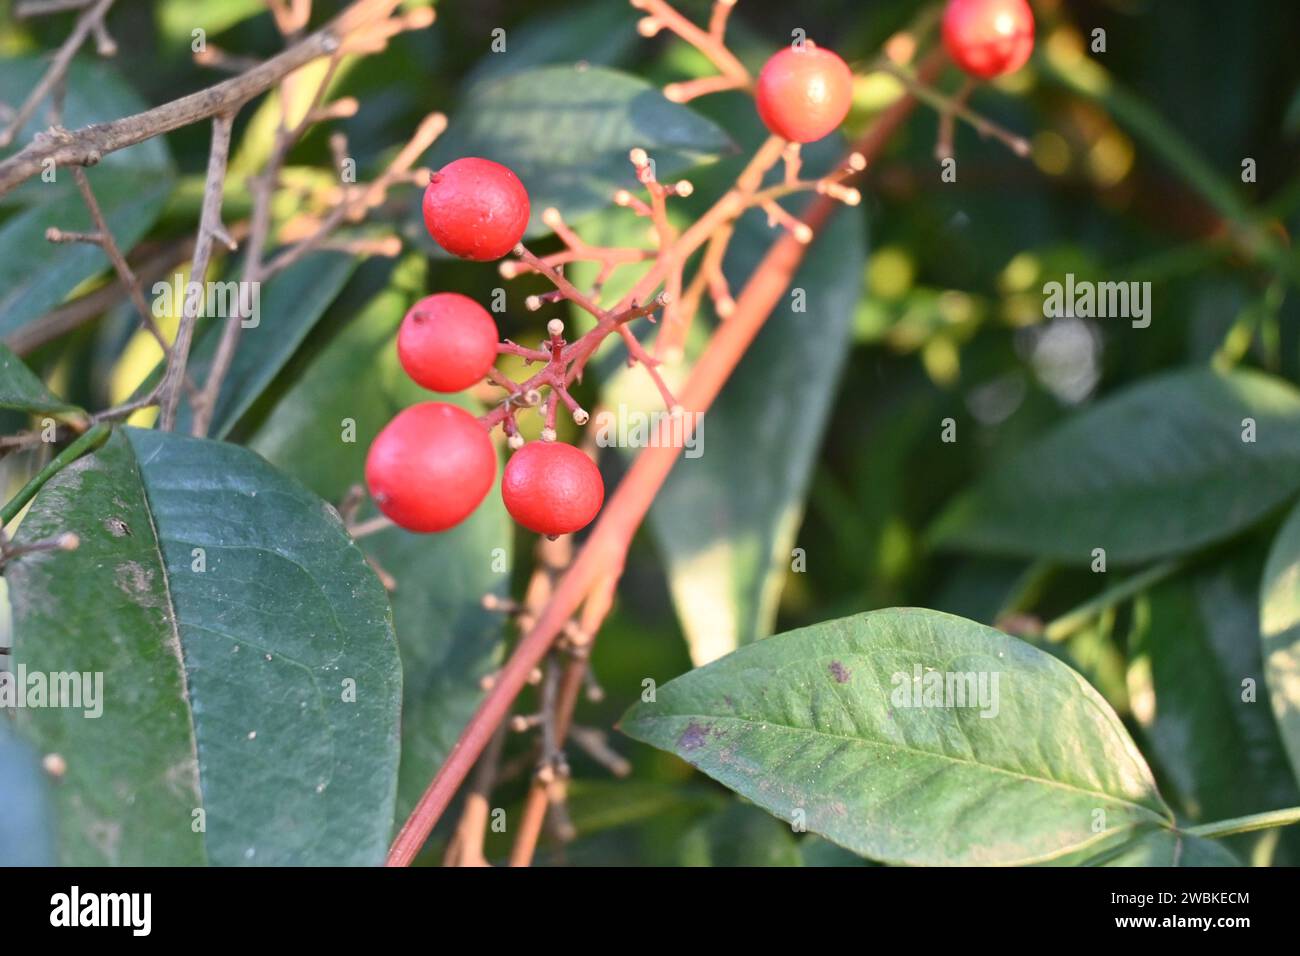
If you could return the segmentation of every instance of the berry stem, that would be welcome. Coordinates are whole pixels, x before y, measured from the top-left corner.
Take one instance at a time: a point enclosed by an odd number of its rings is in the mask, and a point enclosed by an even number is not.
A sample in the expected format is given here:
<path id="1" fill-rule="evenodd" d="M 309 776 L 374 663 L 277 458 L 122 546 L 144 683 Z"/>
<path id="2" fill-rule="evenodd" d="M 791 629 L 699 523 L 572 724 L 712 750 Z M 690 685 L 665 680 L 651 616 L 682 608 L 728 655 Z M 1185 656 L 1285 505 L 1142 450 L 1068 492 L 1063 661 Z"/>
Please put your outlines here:
<path id="1" fill-rule="evenodd" d="M 726 19 L 736 0 L 716 0 L 708 32 L 701 29 L 663 0 L 631 0 L 632 6 L 647 13 L 638 27 L 643 36 L 653 36 L 665 27 L 696 48 L 730 81 L 730 85 L 722 88 L 747 88 L 753 83 L 749 72 L 727 47 L 724 38 Z"/>
<path id="2" fill-rule="evenodd" d="M 912 96 L 927 103 L 939 112 L 942 121 L 944 117 L 955 117 L 969 123 L 983 138 L 995 138 L 1018 156 L 1025 157 L 1029 155 L 1031 148 L 1027 140 L 1011 132 L 968 107 L 965 102 L 971 88 L 969 83 L 955 96 L 949 96 L 934 88 L 930 82 L 886 58 L 881 58 L 876 65 L 876 70 L 893 76 L 901 81 Z M 936 148 L 936 153 L 944 152 L 943 133 L 941 128 L 940 142 Z M 940 159 L 949 158 L 952 151 L 950 142 L 945 155 L 939 155 Z"/>

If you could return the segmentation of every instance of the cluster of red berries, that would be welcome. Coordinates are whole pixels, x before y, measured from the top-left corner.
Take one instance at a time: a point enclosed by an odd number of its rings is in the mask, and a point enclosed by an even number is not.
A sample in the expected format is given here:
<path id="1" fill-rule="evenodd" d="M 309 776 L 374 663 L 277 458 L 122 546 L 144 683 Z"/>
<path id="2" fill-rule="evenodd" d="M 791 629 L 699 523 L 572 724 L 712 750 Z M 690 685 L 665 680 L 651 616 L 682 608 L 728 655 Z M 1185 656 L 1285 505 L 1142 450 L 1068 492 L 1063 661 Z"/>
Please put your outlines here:
<path id="1" fill-rule="evenodd" d="M 419 533 L 441 531 L 459 524 L 477 508 L 495 481 L 497 458 L 485 424 L 454 404 L 432 401 L 402 410 L 376 437 L 366 461 L 366 478 L 372 497 L 382 512 L 398 525 Z M 490 160 L 469 157 L 453 161 L 433 176 L 423 196 L 423 216 L 430 235 L 444 250 L 461 257 L 482 262 L 502 258 L 517 246 L 529 222 L 529 194 L 512 170 Z M 448 393 L 464 390 L 488 377 L 498 354 L 499 333 L 492 317 L 479 303 L 457 293 L 439 293 L 418 301 L 403 319 L 396 342 L 401 365 L 416 383 L 435 392 Z M 519 446 L 507 463 L 501 487 L 507 511 L 524 527 L 549 535 L 566 534 L 588 525 L 603 504 L 604 488 L 598 468 L 584 452 L 562 442 L 541 440 Z M 806 42 L 773 54 L 757 78 L 756 99 L 759 115 L 772 133 L 794 143 L 814 142 L 835 130 L 848 114 L 852 98 L 852 73 L 839 55 Z M 1027 0 L 949 0 L 942 21 L 943 42 L 953 60 L 970 74 L 985 80 L 1021 68 L 1033 50 L 1034 22 Z"/>
<path id="2" fill-rule="evenodd" d="M 457 405 L 432 400 L 404 409 L 375 437 L 366 461 L 366 480 L 372 497 L 383 514 L 405 529 L 420 532 L 445 531 L 467 518 L 488 494 L 496 474 L 497 456 L 485 424 Z M 444 250 L 464 258 L 482 261 L 501 258 L 520 242 L 529 220 L 529 198 L 521 182 L 507 166 L 472 156 L 454 161 L 433 176 L 423 198 L 423 218 L 432 237 Z M 419 300 L 404 317 L 397 336 L 398 357 L 406 373 L 420 386 L 442 394 L 461 391 L 487 378 L 498 356 L 499 331 L 490 313 L 475 301 L 457 293 L 439 293 Z M 501 492 L 508 512 L 525 528 L 555 536 L 579 530 L 593 520 L 603 501 L 604 489 L 599 470 L 587 455 L 570 445 L 554 441 L 533 441 L 518 449 L 507 462 Z"/>

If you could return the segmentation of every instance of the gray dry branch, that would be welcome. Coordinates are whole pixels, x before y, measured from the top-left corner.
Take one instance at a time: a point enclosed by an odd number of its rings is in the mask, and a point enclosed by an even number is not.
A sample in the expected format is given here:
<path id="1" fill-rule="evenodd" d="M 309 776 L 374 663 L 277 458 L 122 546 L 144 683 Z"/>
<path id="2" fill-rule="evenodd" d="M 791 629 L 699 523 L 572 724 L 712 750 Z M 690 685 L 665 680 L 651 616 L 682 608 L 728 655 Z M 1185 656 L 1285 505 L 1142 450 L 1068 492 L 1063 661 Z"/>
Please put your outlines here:
<path id="1" fill-rule="evenodd" d="M 88 37 L 94 35 L 101 55 L 110 56 L 116 52 L 116 47 L 107 33 L 103 20 L 115 0 L 95 0 L 78 5 L 86 8 L 77 21 L 71 33 L 56 53 L 48 69 L 20 107 L 14 112 L 8 123 L 0 132 L 0 150 L 10 145 L 41 103 L 62 85 L 73 58 Z M 30 4 L 18 9 L 18 16 L 31 16 L 56 12 L 64 7 L 46 5 L 39 8 Z"/>

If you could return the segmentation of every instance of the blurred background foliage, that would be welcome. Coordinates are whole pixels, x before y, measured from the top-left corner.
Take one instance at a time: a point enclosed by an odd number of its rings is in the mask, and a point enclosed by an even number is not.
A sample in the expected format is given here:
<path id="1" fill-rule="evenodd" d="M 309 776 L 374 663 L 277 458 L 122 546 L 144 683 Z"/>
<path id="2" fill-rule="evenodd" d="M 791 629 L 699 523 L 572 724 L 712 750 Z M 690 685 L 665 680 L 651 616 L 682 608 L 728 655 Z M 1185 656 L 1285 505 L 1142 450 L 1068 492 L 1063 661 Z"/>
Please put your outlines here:
<path id="1" fill-rule="evenodd" d="M 916 604 L 991 623 L 1011 614 L 1047 622 L 1098 591 L 1091 573 L 931 549 L 925 533 L 944 505 L 982 473 L 1094 398 L 1166 369 L 1207 362 L 1252 365 L 1296 381 L 1300 359 L 1291 236 L 1300 208 L 1300 68 L 1295 54 L 1300 8 L 1294 1 L 1033 0 L 1040 41 L 1027 69 L 975 92 L 974 107 L 1032 142 L 1026 160 L 960 126 L 957 182 L 940 183 L 934 112 L 921 109 L 868 172 L 857 217 L 870 246 L 856 261 L 849 240 L 814 247 L 811 265 L 851 274 L 842 337 L 815 339 L 834 351 L 805 384 L 826 394 L 815 414 L 782 425 L 824 441 L 757 518 L 784 571 L 790 544 L 802 550 L 807 569 L 768 581 L 768 553 L 727 570 L 738 592 L 715 600 L 762 603 L 748 591 L 771 593 L 768 610 L 730 610 L 741 640 L 872 608 Z M 709 72 L 699 55 L 666 33 L 649 41 L 636 35 L 637 12 L 620 0 L 441 1 L 434 28 L 397 37 L 383 55 L 351 62 L 332 92 L 360 99 L 358 115 L 340 122 L 361 171 L 374 171 L 430 109 L 452 117 L 447 144 L 474 121 L 475 95 L 521 69 L 579 62 L 628 72 L 657 85 Z M 1271 525 L 1197 559 L 1196 576 L 1159 585 L 1056 641 L 1032 637 L 1087 675 L 1126 719 L 1180 813 L 1198 821 L 1298 802 L 1284 765 L 1243 796 L 1227 718 L 1193 730 L 1209 754 L 1193 761 L 1174 705 L 1151 719 L 1150 694 L 1198 674 L 1203 663 L 1153 658 L 1165 636 L 1150 625 L 1152 608 L 1169 607 L 1208 648 L 1232 645 L 1222 630 L 1256 631 L 1253 590 Z M 616 739 L 635 766 L 631 780 L 610 782 L 604 770 L 575 752 L 570 812 L 578 840 L 545 846 L 543 862 L 718 864 L 842 863 L 854 859 L 739 802 L 671 756 Z M 336 500 L 360 475 L 361 454 L 311 457 L 310 420 L 293 418 L 293 402 L 373 386 L 375 406 L 390 413 L 413 399 L 396 385 L 361 381 L 377 369 L 342 357 L 381 349 L 409 294 L 453 288 L 486 303 L 501 282 L 494 268 L 410 254 L 398 262 L 374 258 L 338 278 L 338 296 L 229 432 Z M 104 101 L 68 105 L 69 120 L 109 119 L 211 83 L 219 76 L 194 64 L 189 43 L 195 25 L 224 50 L 265 57 L 280 41 L 258 0 L 162 0 L 118 5 L 111 19 L 121 50 L 115 60 L 85 64 Z M 651 676 L 661 682 L 690 668 L 689 621 L 675 613 L 662 540 L 643 530 L 593 659 L 605 699 L 581 705 L 580 723 L 608 728 Z M 900 94 L 896 80 L 860 72 L 922 5 L 914 1 L 743 0 L 733 20 L 732 46 L 754 66 L 799 28 L 859 68 L 850 136 Z M 153 369 L 160 353 L 123 306 L 24 357 L 62 397 L 88 409 L 126 398 Z M 173 132 L 147 166 L 143 146 L 121 165 L 127 208 L 158 202 L 129 240 L 162 248 L 193 231 L 207 151 L 206 125 Z M 1154 283 L 1150 328 L 1119 320 L 1043 319 L 1042 286 L 1065 276 Z M 67 17 L 18 22 L 0 11 L 0 97 L 13 103 L 31 86 L 33 60 L 62 41 Z M 241 176 L 256 169 L 270 148 L 275 104 L 263 99 L 239 115 L 226 202 L 228 222 L 248 212 Z M 304 203 L 331 183 L 327 129 L 319 127 L 292 153 L 286 175 Z M 743 96 L 722 96 L 692 105 L 738 143 L 752 142 L 757 121 Z M 524 343 L 540 336 L 545 319 L 521 308 L 528 279 L 512 282 L 502 335 Z M 1238 837 L 1233 848 L 1254 863 L 1296 861 L 1294 836 Z M 773 394 L 750 387 L 745 406 L 789 404 L 802 385 L 768 375 Z M 411 248 L 427 254 L 410 189 L 396 223 Z M 707 202 L 732 158 L 687 174 Z M 11 490 L 32 472 L 34 458 L 14 454 L 3 462 Z M 463 700 L 438 719 L 444 750 L 468 706 Z M 514 591 L 527 579 L 532 540 L 518 536 Z M 107 280 L 107 269 L 81 266 L 77 295 Z M 420 567 L 414 548 L 387 542 L 388 560 Z M 1282 754 L 1268 726 L 1249 731 L 1275 762 Z M 13 199 L 0 203 L 0 230 L 25 213 Z M 482 639 L 465 653 L 475 674 L 487 666 Z M 1106 52 L 1088 56 L 1084 48 L 1095 29 L 1105 30 Z M 1228 698 L 1233 690 L 1209 680 L 1196 699 Z M 577 225 L 587 235 L 613 227 L 597 213 Z M 700 519 L 687 493 L 672 505 L 687 522 Z M 597 404 L 602 375 L 578 393 L 586 408 Z M 524 786 L 517 778 L 500 797 L 513 812 Z M 959 441 L 940 443 L 941 420 L 954 419 Z M 507 53 L 488 52 L 494 29 L 506 30 Z M 813 313 L 799 335 L 812 337 L 829 317 Z M 283 227 L 298 211 L 287 197 L 275 214 Z M 1241 183 L 1244 159 L 1256 160 L 1258 182 Z M 437 598 L 397 612 L 418 621 Z M 428 774 L 401 784 L 408 805 Z M 705 450 L 728 440 L 706 423 Z M 492 836 L 491 855 L 508 853 L 508 835 Z M 734 283 L 757 256 L 739 251 Z M 445 559 L 429 558 L 428 575 L 445 574 Z M 151 190 L 128 179 L 146 168 Z M 708 4 L 679 4 L 698 19 Z M 0 272 L 16 278 L 17 258 Z"/>

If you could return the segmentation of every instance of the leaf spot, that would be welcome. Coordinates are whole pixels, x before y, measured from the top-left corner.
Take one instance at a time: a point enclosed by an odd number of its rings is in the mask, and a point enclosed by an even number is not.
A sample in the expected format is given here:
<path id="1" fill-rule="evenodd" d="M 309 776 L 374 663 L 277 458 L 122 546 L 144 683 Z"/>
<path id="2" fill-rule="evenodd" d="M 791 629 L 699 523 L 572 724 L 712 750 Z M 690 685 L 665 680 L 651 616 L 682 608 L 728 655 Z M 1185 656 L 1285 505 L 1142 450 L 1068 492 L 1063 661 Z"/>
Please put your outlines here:
<path id="1" fill-rule="evenodd" d="M 131 534 L 130 528 L 125 521 L 117 517 L 110 517 L 104 523 L 107 530 L 115 537 L 123 537 Z"/>
<path id="2" fill-rule="evenodd" d="M 704 746 L 707 740 L 709 728 L 693 721 L 691 721 L 679 737 L 677 744 L 678 748 L 684 751 L 692 751 Z"/>
<path id="3" fill-rule="evenodd" d="M 128 560 L 117 566 L 115 573 L 115 580 L 118 587 L 136 603 L 146 607 L 158 606 L 157 596 L 153 594 L 153 585 L 154 571 L 133 560 Z"/>
<path id="4" fill-rule="evenodd" d="M 841 684 L 848 683 L 851 678 L 851 673 L 839 660 L 830 662 L 829 668 L 829 672 L 836 682 Z"/>

